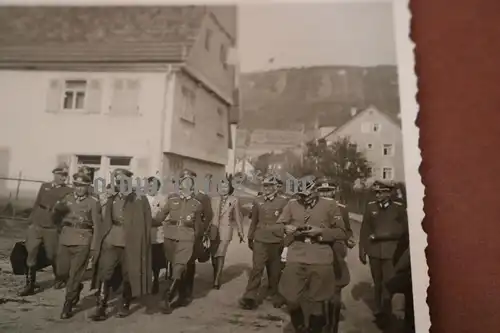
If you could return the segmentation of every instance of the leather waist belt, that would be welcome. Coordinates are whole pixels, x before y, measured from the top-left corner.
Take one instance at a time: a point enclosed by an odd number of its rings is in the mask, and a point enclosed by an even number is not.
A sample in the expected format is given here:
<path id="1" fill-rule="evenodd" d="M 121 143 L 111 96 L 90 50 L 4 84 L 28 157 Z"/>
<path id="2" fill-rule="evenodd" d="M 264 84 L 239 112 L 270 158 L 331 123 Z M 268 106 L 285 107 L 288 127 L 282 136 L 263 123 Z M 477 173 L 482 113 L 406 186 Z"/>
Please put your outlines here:
<path id="1" fill-rule="evenodd" d="M 64 221 L 63 224 L 63 226 L 71 227 L 79 229 L 83 229 L 92 230 L 93 228 L 93 223 L 90 221 L 76 222 Z"/>
<path id="2" fill-rule="evenodd" d="M 118 226 L 123 226 L 124 222 L 119 220 L 112 220 L 112 224 Z"/>
<path id="3" fill-rule="evenodd" d="M 167 223 L 168 225 L 173 226 L 192 228 L 194 228 L 194 223 L 191 221 L 173 220 L 168 220 Z"/>

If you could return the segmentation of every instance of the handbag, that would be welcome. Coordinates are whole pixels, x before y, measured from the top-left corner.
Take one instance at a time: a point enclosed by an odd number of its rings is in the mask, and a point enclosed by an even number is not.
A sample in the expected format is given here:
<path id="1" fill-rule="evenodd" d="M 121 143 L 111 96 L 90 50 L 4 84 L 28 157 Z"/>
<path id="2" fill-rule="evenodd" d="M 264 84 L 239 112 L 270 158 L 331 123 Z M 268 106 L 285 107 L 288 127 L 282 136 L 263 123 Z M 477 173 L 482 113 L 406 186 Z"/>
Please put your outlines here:
<path id="1" fill-rule="evenodd" d="M 210 260 L 210 240 L 208 236 L 204 235 L 200 245 L 199 248 L 199 252 L 197 260 L 201 263 L 204 263 Z"/>

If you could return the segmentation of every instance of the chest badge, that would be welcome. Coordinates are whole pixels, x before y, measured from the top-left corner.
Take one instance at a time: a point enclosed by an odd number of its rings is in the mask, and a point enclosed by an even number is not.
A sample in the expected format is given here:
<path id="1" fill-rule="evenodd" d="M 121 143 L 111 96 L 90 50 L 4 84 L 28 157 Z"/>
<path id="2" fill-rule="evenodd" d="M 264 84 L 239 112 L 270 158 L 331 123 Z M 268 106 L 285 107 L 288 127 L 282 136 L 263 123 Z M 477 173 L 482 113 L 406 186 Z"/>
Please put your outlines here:
<path id="1" fill-rule="evenodd" d="M 187 221 L 191 221 L 192 218 L 191 215 L 189 215 L 186 217 Z"/>
<path id="2" fill-rule="evenodd" d="M 276 216 L 279 216 L 280 213 L 278 209 L 277 212 L 276 210 L 274 215 Z"/>

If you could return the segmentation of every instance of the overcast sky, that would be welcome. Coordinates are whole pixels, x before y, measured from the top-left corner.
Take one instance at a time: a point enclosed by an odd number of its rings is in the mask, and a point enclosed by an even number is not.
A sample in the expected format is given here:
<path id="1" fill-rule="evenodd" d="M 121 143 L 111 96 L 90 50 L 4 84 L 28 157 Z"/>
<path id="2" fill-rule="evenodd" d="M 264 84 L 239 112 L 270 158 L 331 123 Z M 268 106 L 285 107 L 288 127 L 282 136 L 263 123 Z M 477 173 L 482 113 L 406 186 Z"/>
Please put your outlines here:
<path id="1" fill-rule="evenodd" d="M 290 67 L 297 67 L 319 65 L 357 65 L 364 66 L 388 64 L 396 64 L 395 46 L 393 26 L 392 8 L 389 2 L 372 3 L 275 4 L 241 5 L 239 19 L 239 45 L 241 64 L 241 71 L 245 72 Z"/>

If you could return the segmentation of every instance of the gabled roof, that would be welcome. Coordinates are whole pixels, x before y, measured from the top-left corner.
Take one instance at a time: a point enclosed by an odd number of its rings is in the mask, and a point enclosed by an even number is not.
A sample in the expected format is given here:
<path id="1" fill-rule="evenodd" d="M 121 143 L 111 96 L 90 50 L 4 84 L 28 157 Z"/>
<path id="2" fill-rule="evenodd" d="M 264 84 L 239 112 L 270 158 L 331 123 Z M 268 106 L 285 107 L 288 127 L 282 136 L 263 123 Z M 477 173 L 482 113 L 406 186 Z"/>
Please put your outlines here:
<path id="1" fill-rule="evenodd" d="M 184 61 L 198 34 L 206 11 L 204 6 L 139 6 L 79 7 L 61 6 L 15 7 L 3 7 L 0 11 L 0 62 L 167 62 Z"/>
<path id="2" fill-rule="evenodd" d="M 358 112 L 356 115 L 342 125 L 336 128 L 326 135 L 323 137 L 326 138 L 340 131 L 346 127 L 362 115 L 370 111 L 374 111 L 376 112 L 393 124 L 398 127 L 401 128 L 401 123 L 395 119 L 398 119 L 395 117 L 389 116 L 387 113 L 383 112 L 372 106 Z"/>

